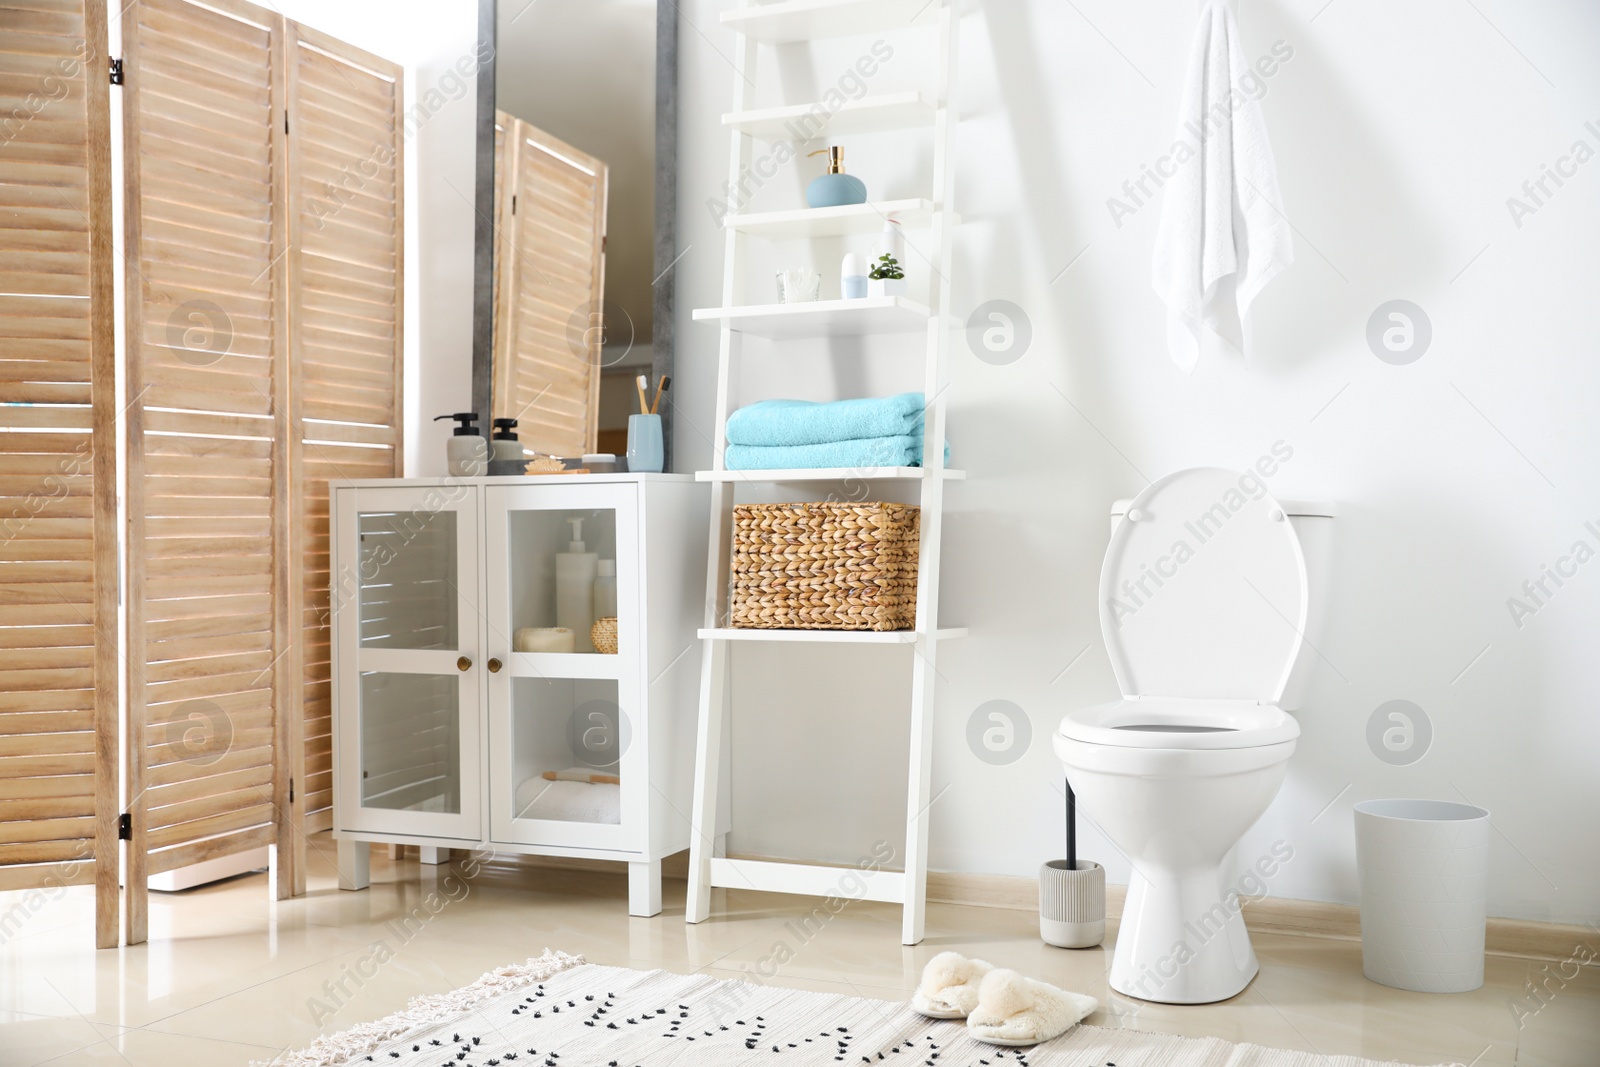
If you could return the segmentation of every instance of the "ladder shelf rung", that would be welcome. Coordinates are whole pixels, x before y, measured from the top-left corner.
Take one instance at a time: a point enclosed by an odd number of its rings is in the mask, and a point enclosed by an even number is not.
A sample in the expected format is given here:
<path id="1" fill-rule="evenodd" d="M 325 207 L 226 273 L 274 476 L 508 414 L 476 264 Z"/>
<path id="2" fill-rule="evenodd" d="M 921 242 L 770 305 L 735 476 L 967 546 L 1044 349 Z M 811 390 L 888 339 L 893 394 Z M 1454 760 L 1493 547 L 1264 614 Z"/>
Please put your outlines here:
<path id="1" fill-rule="evenodd" d="M 886 220 L 893 218 L 903 226 L 912 228 L 928 226 L 941 209 L 935 202 L 926 198 L 907 198 L 825 208 L 805 208 L 753 213 L 730 213 L 724 217 L 723 227 L 770 239 L 816 238 L 880 232 Z M 959 224 L 959 218 L 952 212 L 944 211 L 945 221 L 952 226 Z"/>
<path id="2" fill-rule="evenodd" d="M 934 24 L 943 5 L 943 0 L 783 0 L 723 12 L 721 19 L 724 26 L 764 43 L 787 43 L 878 32 L 884 30 Z"/>
<path id="3" fill-rule="evenodd" d="M 694 309 L 694 321 L 717 323 L 737 332 L 769 338 L 796 338 L 858 336 L 915 332 L 926 328 L 933 312 L 925 306 L 902 295 L 851 299 L 821 300 L 784 304 L 751 305 Z"/>
<path id="4" fill-rule="evenodd" d="M 931 124 L 936 112 L 936 105 L 921 91 L 907 91 L 871 95 L 848 101 L 832 110 L 822 102 L 750 110 L 723 114 L 722 125 L 767 141 L 789 141 L 802 142 L 853 135 L 915 128 Z"/>
<path id="5" fill-rule="evenodd" d="M 884 870 L 870 871 L 851 866 L 836 866 L 742 859 L 712 858 L 711 863 L 711 886 L 727 888 L 786 893 L 821 897 L 834 896 L 894 903 L 904 903 L 904 876 L 901 872 Z"/>
<path id="6" fill-rule="evenodd" d="M 911 481 L 930 480 L 934 472 L 922 467 L 873 467 L 859 468 L 771 469 L 767 470 L 704 470 L 696 472 L 696 481 L 716 483 L 722 482 L 762 484 L 809 482 L 906 480 Z M 946 480 L 965 480 L 966 470 L 946 468 L 942 473 Z"/>
<path id="7" fill-rule="evenodd" d="M 886 631 L 811 630 L 795 629 L 767 629 L 721 627 L 699 629 L 698 635 L 701 639 L 735 641 L 793 642 L 852 644 L 914 645 L 920 635 L 917 630 Z M 965 637 L 969 631 L 964 627 L 943 627 L 932 632 L 932 638 L 940 641 Z"/>

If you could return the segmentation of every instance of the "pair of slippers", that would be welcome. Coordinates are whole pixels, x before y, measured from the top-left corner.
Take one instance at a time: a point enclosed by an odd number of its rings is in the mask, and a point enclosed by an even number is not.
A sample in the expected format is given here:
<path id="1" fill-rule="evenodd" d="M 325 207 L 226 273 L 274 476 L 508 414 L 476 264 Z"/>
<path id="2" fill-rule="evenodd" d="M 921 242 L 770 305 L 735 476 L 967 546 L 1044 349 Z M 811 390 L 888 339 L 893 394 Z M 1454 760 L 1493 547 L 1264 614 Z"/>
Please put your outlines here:
<path id="1" fill-rule="evenodd" d="M 987 962 L 946 951 L 931 959 L 911 1000 L 912 1009 L 931 1019 L 966 1019 L 970 1036 L 991 1044 L 1016 1047 L 1036 1045 L 1060 1035 L 1099 1008 L 1097 999 L 1024 977 L 1015 970 L 995 968 Z"/>

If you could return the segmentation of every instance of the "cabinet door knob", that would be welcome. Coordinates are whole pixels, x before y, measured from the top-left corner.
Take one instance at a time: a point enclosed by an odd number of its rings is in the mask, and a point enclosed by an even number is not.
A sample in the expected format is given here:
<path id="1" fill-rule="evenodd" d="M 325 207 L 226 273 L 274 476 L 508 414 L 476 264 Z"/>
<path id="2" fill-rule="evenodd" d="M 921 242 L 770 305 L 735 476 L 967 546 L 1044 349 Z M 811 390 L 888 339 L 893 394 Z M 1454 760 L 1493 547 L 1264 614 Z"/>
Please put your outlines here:
<path id="1" fill-rule="evenodd" d="M 498 673 L 504 664 L 497 658 L 490 658 L 487 662 L 488 670 L 492 673 Z"/>
<path id="2" fill-rule="evenodd" d="M 472 665 L 472 660 L 466 656 L 461 656 L 457 661 L 457 666 L 460 671 L 464 672 L 470 669 Z"/>

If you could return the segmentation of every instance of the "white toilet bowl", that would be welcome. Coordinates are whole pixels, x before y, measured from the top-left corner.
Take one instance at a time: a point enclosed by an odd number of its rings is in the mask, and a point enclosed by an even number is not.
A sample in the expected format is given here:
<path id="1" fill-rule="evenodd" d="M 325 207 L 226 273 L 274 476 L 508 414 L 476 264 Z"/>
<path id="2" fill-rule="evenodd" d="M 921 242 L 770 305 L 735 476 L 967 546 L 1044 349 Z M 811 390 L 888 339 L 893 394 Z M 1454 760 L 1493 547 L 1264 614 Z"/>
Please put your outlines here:
<path id="1" fill-rule="evenodd" d="M 1101 625 L 1124 699 L 1068 714 L 1053 740 L 1082 813 L 1130 860 L 1133 872 L 1118 931 L 1109 985 L 1128 996 L 1168 1003 L 1207 1003 L 1235 996 L 1259 970 L 1235 895 L 1225 883 L 1224 860 L 1277 794 L 1301 730 L 1282 705 L 1301 652 L 1310 623 L 1307 564 L 1291 521 L 1330 516 L 1332 509 L 1278 504 L 1252 476 L 1211 469 L 1181 471 L 1155 483 L 1124 509 L 1125 518 L 1115 528 L 1101 576 Z"/>

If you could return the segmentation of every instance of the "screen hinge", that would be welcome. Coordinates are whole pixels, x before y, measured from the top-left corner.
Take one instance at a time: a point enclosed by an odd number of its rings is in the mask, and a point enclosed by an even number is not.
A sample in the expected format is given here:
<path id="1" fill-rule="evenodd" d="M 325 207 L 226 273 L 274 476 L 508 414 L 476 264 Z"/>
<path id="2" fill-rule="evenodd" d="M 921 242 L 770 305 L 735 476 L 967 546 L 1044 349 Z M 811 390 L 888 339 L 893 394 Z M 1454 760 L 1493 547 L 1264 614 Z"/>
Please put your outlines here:
<path id="1" fill-rule="evenodd" d="M 115 57 L 111 57 L 109 61 L 109 66 L 110 84 L 116 86 L 120 86 L 124 84 L 124 62 L 122 58 Z"/>
<path id="2" fill-rule="evenodd" d="M 511 209 L 511 213 L 515 215 L 517 208 L 517 195 L 513 194 L 512 198 Z"/>
<path id="3" fill-rule="evenodd" d="M 290 131 L 290 123 L 289 116 L 286 109 L 285 113 L 284 126 L 286 135 L 288 135 Z"/>
<path id="4" fill-rule="evenodd" d="M 131 841 L 132 836 L 131 813 L 123 813 L 119 815 L 118 826 L 118 840 Z"/>
<path id="5" fill-rule="evenodd" d="M 288 801 L 292 804 L 295 798 L 294 779 L 291 777 L 288 784 Z"/>

